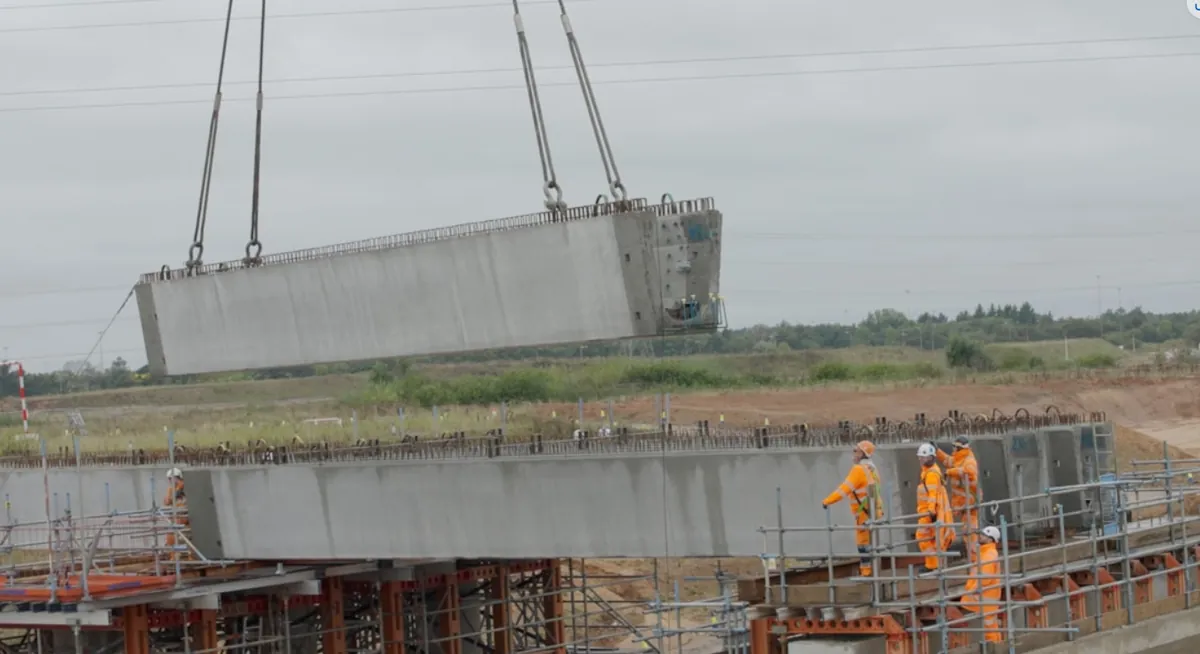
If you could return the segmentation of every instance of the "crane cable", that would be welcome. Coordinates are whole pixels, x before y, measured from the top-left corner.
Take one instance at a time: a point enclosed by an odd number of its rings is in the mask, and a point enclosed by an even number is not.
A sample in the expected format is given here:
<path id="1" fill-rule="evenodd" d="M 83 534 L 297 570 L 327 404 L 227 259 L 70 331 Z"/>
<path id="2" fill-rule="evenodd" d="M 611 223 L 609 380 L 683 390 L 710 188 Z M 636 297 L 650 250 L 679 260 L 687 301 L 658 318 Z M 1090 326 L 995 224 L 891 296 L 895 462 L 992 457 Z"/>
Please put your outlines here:
<path id="1" fill-rule="evenodd" d="M 207 217 L 209 193 L 211 186 L 212 175 L 222 96 L 222 87 L 228 48 L 230 30 L 232 19 L 233 0 L 229 0 L 226 13 L 216 91 L 215 92 L 203 172 L 200 195 L 192 245 L 190 246 L 186 266 L 188 275 L 194 274 L 202 264 L 204 231 Z"/>
<path id="2" fill-rule="evenodd" d="M 618 171 L 613 153 L 600 113 L 592 86 L 577 39 L 574 32 L 563 0 L 558 0 L 561 13 L 560 18 L 566 35 L 574 66 L 580 85 L 599 150 L 612 197 L 618 204 L 627 200 L 627 193 Z"/>
<path id="3" fill-rule="evenodd" d="M 517 0 L 512 0 L 514 12 L 514 22 L 527 92 L 534 124 L 537 143 L 544 179 L 543 192 L 547 209 L 552 212 L 566 211 L 567 205 L 563 199 L 563 191 L 557 180 L 552 157 L 533 65 L 523 20 Z"/>
<path id="4" fill-rule="evenodd" d="M 253 182 L 250 234 L 245 250 L 244 264 L 248 266 L 259 265 L 261 261 L 262 245 L 258 237 L 258 229 L 260 194 L 261 147 L 262 141 L 263 109 L 263 80 L 265 45 L 266 0 L 261 0 L 260 37 L 258 57 L 258 68 L 256 106 L 255 148 L 254 151 Z"/>

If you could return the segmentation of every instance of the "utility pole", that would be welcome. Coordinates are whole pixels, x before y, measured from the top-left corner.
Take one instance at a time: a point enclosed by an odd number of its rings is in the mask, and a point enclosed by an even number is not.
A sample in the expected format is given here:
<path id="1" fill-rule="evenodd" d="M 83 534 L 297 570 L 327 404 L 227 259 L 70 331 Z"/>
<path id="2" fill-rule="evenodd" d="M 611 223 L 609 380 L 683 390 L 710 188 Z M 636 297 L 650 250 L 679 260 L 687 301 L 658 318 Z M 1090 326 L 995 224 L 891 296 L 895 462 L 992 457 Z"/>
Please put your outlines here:
<path id="1" fill-rule="evenodd" d="M 1100 332 L 1100 337 L 1103 338 L 1104 334 L 1103 313 L 1102 304 L 1101 275 L 1096 275 L 1098 312 L 1097 317 L 1098 317 Z"/>

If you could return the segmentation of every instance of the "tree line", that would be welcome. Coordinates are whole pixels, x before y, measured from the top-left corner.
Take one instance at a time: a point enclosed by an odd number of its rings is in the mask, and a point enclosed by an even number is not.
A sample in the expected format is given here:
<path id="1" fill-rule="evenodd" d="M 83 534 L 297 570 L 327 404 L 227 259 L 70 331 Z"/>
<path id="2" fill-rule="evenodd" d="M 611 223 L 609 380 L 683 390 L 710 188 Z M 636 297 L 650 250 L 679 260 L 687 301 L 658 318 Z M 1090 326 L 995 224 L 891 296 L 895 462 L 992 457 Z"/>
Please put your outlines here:
<path id="1" fill-rule="evenodd" d="M 419 363 L 482 362 L 493 360 L 523 360 L 627 356 L 634 357 L 665 357 L 704 354 L 742 354 L 811 349 L 831 349 L 858 346 L 901 346 L 944 351 L 948 345 L 966 342 L 978 344 L 1057 340 L 1065 338 L 1101 338 L 1123 347 L 1177 342 L 1190 348 L 1200 343 L 1200 311 L 1153 313 L 1140 308 L 1109 310 L 1098 318 L 1060 317 L 1037 311 L 1030 302 L 1015 305 L 979 305 L 954 315 L 925 313 L 912 317 L 893 309 L 878 309 L 856 324 L 793 324 L 763 325 L 699 334 L 631 341 L 607 342 L 477 352 L 414 359 Z M 299 377 L 378 370 L 380 362 L 320 365 L 273 369 L 230 375 L 181 376 L 163 380 L 150 378 L 147 369 L 133 370 L 120 358 L 105 370 L 86 368 L 75 372 L 27 373 L 26 381 L 27 394 L 38 395 L 148 385 Z M 0 366 L 0 397 L 13 397 L 18 393 L 15 371 Z M 381 366 L 392 370 L 397 362 L 387 360 Z"/>

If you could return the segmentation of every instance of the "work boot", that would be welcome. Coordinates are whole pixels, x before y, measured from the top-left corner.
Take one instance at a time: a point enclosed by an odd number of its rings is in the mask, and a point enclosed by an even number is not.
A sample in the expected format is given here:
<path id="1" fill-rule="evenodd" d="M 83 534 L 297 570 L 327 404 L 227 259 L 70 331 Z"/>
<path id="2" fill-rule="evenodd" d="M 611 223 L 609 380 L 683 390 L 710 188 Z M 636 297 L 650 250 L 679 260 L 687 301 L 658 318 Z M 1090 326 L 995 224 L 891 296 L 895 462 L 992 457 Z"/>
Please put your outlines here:
<path id="1" fill-rule="evenodd" d="M 930 568 L 923 565 L 917 570 L 917 574 L 921 576 L 927 576 L 935 574 L 938 572 L 938 568 Z"/>

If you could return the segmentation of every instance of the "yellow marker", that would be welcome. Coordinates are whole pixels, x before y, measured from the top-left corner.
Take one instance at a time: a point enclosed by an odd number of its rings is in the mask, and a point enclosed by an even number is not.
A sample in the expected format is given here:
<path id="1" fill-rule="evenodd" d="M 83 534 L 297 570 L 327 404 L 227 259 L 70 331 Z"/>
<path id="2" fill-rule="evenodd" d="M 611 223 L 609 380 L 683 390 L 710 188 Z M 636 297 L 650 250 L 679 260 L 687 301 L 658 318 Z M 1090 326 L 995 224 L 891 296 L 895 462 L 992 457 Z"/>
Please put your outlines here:
<path id="1" fill-rule="evenodd" d="M 764 420 L 764 424 L 765 426 L 769 426 L 770 424 L 769 418 L 765 418 Z"/>
<path id="2" fill-rule="evenodd" d="M 664 420 L 665 420 L 666 416 L 666 414 L 664 410 L 662 413 L 661 411 L 660 418 Z"/>
<path id="3" fill-rule="evenodd" d="M 606 416 L 607 415 L 605 410 L 601 408 L 600 412 L 600 416 L 601 418 L 605 418 Z"/>
<path id="4" fill-rule="evenodd" d="M 720 423 L 724 423 L 725 422 L 725 418 L 724 414 L 720 414 L 719 417 L 719 421 Z"/>
<path id="5" fill-rule="evenodd" d="M 552 411 L 552 418 L 557 418 L 557 413 L 556 411 Z"/>

